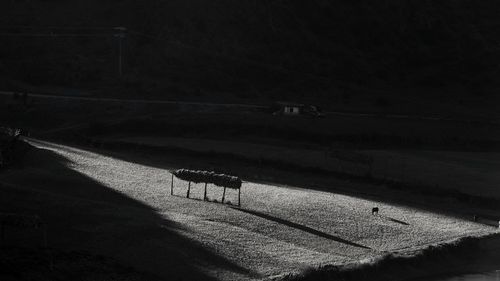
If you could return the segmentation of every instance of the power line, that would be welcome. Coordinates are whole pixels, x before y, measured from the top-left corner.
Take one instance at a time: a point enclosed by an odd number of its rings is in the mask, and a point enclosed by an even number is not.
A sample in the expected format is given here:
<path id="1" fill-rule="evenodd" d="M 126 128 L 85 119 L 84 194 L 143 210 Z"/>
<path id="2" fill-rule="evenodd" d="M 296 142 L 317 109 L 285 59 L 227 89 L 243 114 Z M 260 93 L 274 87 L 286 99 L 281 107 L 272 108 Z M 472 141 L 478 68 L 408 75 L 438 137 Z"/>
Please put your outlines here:
<path id="1" fill-rule="evenodd" d="M 119 43 L 118 50 L 118 72 L 120 76 L 122 76 L 123 70 L 123 60 L 122 55 L 123 43 L 123 39 L 126 38 L 127 33 L 127 29 L 124 27 L 110 27 L 106 28 L 92 28 L 95 29 L 109 30 L 111 33 L 62 33 L 51 31 L 50 33 L 44 32 L 45 33 L 11 32 L 6 32 L 0 33 L 0 37 L 24 37 L 39 38 L 43 37 L 48 38 L 58 38 L 69 37 L 73 38 L 78 37 L 114 37 L 118 38 Z M 78 30 L 71 27 L 57 27 L 51 29 L 67 30 L 71 30 L 75 31 Z M 36 29 L 40 27 L 31 27 L 24 26 L 23 28 Z M 81 30 L 88 30 L 88 28 L 78 28 Z M 10 29 L 4 26 L 0 28 L 1 29 Z"/>
<path id="2" fill-rule="evenodd" d="M 279 65 L 272 64 L 251 60 L 244 58 L 219 53 L 184 43 L 180 41 L 168 39 L 163 36 L 158 36 L 147 34 L 141 32 L 120 27 L 68 27 L 49 27 L 53 29 L 69 29 L 78 30 L 99 29 L 113 31 L 113 33 L 58 33 L 54 32 L 48 33 L 16 33 L 12 32 L 4 33 L 0 33 L 0 37 L 30 37 L 34 38 L 39 37 L 109 37 L 115 37 L 119 38 L 119 72 L 121 73 L 122 56 L 121 52 L 123 38 L 125 38 L 127 34 L 139 36 L 159 41 L 163 41 L 168 43 L 177 45 L 181 47 L 193 50 L 213 56 L 240 62 L 245 64 L 263 68 L 272 71 L 289 74 L 305 76 L 318 81 L 331 82 L 330 78 L 321 76 L 311 73 L 307 73 L 291 70 Z M 24 26 L 24 28 L 36 29 L 37 28 L 50 28 L 48 27 L 44 27 Z"/>
<path id="3" fill-rule="evenodd" d="M 92 29 L 97 30 L 109 30 L 114 28 L 112 27 L 103 27 L 89 26 L 85 27 L 79 26 L 81 27 L 61 26 L 34 26 L 16 25 L 12 25 L 10 26 L 6 25 L 2 25 L 1 27 L 0 25 L 0 29 L 55 29 L 76 30 Z"/>
<path id="4" fill-rule="evenodd" d="M 89 33 L 0 33 L 0 36 L 11 37 L 109 37 L 114 35 L 115 34 Z"/>

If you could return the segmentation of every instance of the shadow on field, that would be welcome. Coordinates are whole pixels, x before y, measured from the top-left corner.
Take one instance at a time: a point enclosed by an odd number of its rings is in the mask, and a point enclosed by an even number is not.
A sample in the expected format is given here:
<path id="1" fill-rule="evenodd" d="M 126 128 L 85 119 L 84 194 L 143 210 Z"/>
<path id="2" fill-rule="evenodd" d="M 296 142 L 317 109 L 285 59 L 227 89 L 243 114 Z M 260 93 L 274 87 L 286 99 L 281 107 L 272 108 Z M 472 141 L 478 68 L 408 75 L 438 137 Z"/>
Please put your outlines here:
<path id="1" fill-rule="evenodd" d="M 131 198 L 106 186 L 94 179 L 71 169 L 72 162 L 49 149 L 32 148 L 27 156 L 28 162 L 23 170 L 13 170 L 0 174 L 0 212 L 26 214 L 38 214 L 49 226 L 49 248 L 66 251 L 83 251 L 112 258 L 125 265 L 151 276 L 148 280 L 218 280 L 201 271 L 199 267 L 218 268 L 238 274 L 252 275 L 253 273 L 204 247 L 196 241 L 186 238 L 177 232 L 180 226 L 164 217 L 158 215 L 152 207 Z M 9 243 L 8 247 L 21 247 L 26 241 L 15 233 L 7 233 L 5 238 Z M 75 276 L 65 276 L 66 280 L 83 279 L 86 273 L 76 270 Z M 63 267 L 64 261 L 55 261 L 55 267 Z"/>
<path id="2" fill-rule="evenodd" d="M 400 224 L 405 225 L 410 225 L 409 223 L 399 220 L 392 218 L 388 216 L 382 215 L 378 215 L 381 217 L 389 220 L 390 221 Z"/>
<path id="3" fill-rule="evenodd" d="M 229 207 L 235 210 L 250 214 L 272 221 L 289 226 L 290 227 L 298 229 L 330 240 L 356 247 L 367 249 L 371 249 L 372 248 L 359 244 L 355 243 L 327 233 L 319 231 L 304 225 L 299 224 L 283 219 L 259 212 L 250 210 L 233 207 Z"/>

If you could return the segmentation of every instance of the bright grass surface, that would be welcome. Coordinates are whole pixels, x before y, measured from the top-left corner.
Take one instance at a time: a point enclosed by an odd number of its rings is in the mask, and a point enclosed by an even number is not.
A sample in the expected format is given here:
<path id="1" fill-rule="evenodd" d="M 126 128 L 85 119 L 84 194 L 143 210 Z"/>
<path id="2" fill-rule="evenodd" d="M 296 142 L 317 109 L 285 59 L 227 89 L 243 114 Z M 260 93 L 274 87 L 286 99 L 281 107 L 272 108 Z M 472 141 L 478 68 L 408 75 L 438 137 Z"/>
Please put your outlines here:
<path id="1" fill-rule="evenodd" d="M 175 196 L 170 196 L 171 174 L 166 170 L 129 162 L 87 151 L 33 140 L 33 145 L 50 151 L 66 159 L 70 168 L 108 188 L 153 208 L 157 214 L 174 223 L 166 227 L 178 235 L 197 242 L 205 249 L 223 257 L 223 261 L 206 260 L 194 250 L 183 244 L 172 244 L 156 233 L 150 237 L 134 236 L 135 225 L 120 227 L 126 232 L 130 232 L 130 244 L 135 244 L 111 253 L 103 250 L 106 254 L 112 255 L 141 269 L 143 259 L 150 259 L 142 269 L 153 271 L 157 268 L 161 268 L 159 275 L 169 276 L 169 271 L 176 271 L 176 267 L 168 267 L 161 255 L 154 256 L 150 253 L 162 253 L 175 252 L 186 257 L 208 275 L 223 280 L 259 279 L 294 272 L 324 264 L 340 264 L 378 256 L 393 251 L 411 251 L 428 245 L 471 235 L 478 235 L 494 232 L 495 228 L 460 219 L 403 206 L 394 205 L 331 193 L 300 188 L 243 182 L 241 209 L 227 205 L 217 204 L 185 198 L 188 183 L 175 179 Z M 208 185 L 208 196 L 210 200 L 221 200 L 223 188 Z M 191 184 L 191 198 L 203 199 L 203 184 Z M 91 228 L 96 232 L 112 231 L 114 221 Z M 88 246 L 97 248 L 105 243 L 122 243 L 109 238 L 104 242 L 97 239 Z M 237 203 L 237 191 L 228 189 L 225 200 Z M 11 181 L 24 172 L 12 171 L 3 176 L 4 181 Z M 371 209 L 377 205 L 380 209 L 379 215 L 371 215 Z M 225 260 L 237 265 L 237 269 L 223 265 Z M 43 171 L 35 170 L 32 175 L 42 175 Z M 35 183 L 24 181 L 26 185 Z"/>
<path id="2" fill-rule="evenodd" d="M 496 172 L 500 169 L 500 152 L 475 152 L 424 150 L 360 150 L 356 153 L 371 156 L 374 161 L 371 170 L 366 166 L 345 162 L 339 162 L 336 158 L 328 157 L 325 151 L 314 149 L 294 149 L 261 144 L 199 139 L 159 137 L 121 137 L 105 139 L 111 141 L 118 141 L 128 143 L 136 143 L 154 146 L 176 147 L 201 152 L 207 152 L 211 151 L 223 153 L 228 153 L 256 160 L 261 158 L 279 161 L 305 167 L 315 167 L 327 170 L 352 173 L 362 175 L 369 171 L 374 177 L 395 179 L 403 182 L 456 190 L 466 194 L 500 198 L 500 191 L 498 187 L 500 183 L 500 173 Z"/>

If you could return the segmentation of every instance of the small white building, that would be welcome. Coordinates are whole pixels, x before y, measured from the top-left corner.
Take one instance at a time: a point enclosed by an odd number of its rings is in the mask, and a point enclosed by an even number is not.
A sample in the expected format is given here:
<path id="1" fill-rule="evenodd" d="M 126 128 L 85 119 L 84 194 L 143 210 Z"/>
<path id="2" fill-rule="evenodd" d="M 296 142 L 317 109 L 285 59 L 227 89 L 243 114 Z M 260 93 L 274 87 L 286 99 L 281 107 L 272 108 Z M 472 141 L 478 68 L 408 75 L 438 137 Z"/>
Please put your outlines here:
<path id="1" fill-rule="evenodd" d="M 316 117 L 323 117 L 323 115 L 318 109 L 316 106 L 293 103 L 279 102 L 274 105 L 274 110 L 273 114 L 276 115 L 284 115 L 291 116 L 304 115 Z"/>
<path id="2" fill-rule="evenodd" d="M 286 115 L 296 115 L 300 114 L 301 109 L 302 105 L 284 105 L 283 108 L 283 113 Z"/>

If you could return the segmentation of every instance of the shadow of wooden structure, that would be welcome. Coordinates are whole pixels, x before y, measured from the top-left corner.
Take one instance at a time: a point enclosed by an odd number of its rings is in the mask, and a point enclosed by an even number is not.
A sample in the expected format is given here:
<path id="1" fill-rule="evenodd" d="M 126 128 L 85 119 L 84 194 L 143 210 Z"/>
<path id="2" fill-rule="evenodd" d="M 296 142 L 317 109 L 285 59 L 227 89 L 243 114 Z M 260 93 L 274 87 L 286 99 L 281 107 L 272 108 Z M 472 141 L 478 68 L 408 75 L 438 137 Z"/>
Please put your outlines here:
<path id="1" fill-rule="evenodd" d="M 355 247 L 366 249 L 372 249 L 370 247 L 353 242 L 334 235 L 329 234 L 312 228 L 305 225 L 300 224 L 287 220 L 273 216 L 272 215 L 263 213 L 258 211 L 240 208 L 236 208 L 230 207 L 241 212 L 247 213 L 275 222 L 306 232 L 321 237 L 334 241 Z"/>
<path id="2" fill-rule="evenodd" d="M 382 215 L 379 216 L 383 218 L 384 218 L 392 222 L 397 223 L 403 225 L 408 225 L 406 226 L 410 225 L 410 224 L 404 221 L 393 218 L 388 216 Z"/>
<path id="3" fill-rule="evenodd" d="M 186 198 L 190 198 L 191 182 L 198 183 L 204 183 L 204 201 L 208 200 L 207 195 L 207 188 L 208 184 L 213 184 L 224 188 L 221 201 L 223 204 L 225 200 L 226 192 L 227 188 L 231 189 L 238 190 L 238 206 L 241 206 L 241 188 L 242 182 L 240 178 L 234 176 L 222 174 L 216 174 L 216 172 L 195 170 L 180 169 L 172 172 L 171 183 L 171 190 L 170 192 L 173 196 L 174 182 L 174 176 L 180 179 L 188 182 L 188 187 L 187 191 Z"/>

